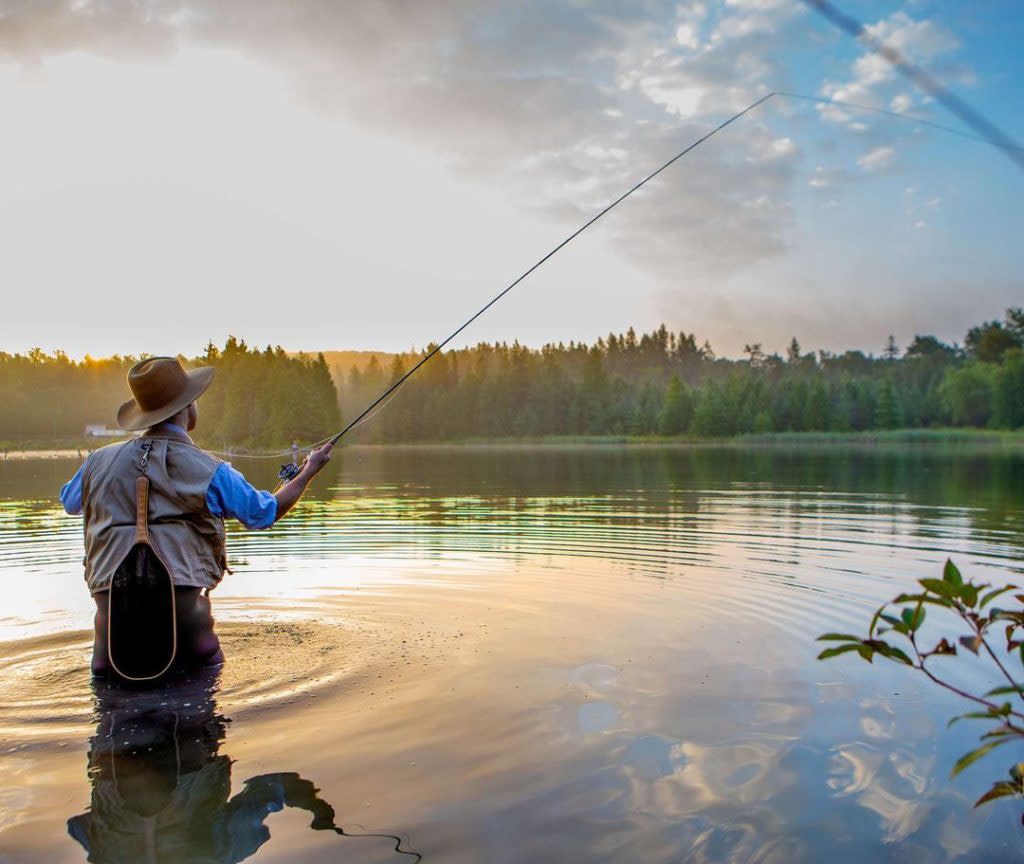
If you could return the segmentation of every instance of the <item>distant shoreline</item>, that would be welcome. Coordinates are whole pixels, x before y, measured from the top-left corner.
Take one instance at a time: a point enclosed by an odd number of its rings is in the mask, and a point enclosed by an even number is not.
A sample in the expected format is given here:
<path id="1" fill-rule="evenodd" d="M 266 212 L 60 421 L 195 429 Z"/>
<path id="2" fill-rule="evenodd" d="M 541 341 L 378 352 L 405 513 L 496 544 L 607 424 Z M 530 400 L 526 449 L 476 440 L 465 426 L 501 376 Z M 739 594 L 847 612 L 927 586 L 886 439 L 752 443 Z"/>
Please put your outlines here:
<path id="1" fill-rule="evenodd" d="M 586 448 L 597 449 L 756 449 L 786 448 L 795 446 L 816 448 L 847 447 L 870 448 L 907 446 L 993 448 L 1024 448 L 1024 430 L 995 430 L 966 428 L 938 429 L 875 430 L 860 432 L 790 432 L 743 435 L 725 438 L 670 437 L 621 435 L 472 438 L 447 441 L 426 441 L 346 444 L 345 450 L 375 449 L 464 450 L 513 450 Z M 0 446 L 0 462 L 33 459 L 81 459 L 90 451 L 114 442 L 109 439 L 76 446 L 25 443 Z M 235 458 L 246 459 L 245 448 L 239 448 Z M 264 455 L 266 451 L 255 451 L 249 455 Z M 287 451 L 287 445 L 278 450 Z"/>
<path id="2" fill-rule="evenodd" d="M 856 446 L 866 448 L 898 446 L 930 446 L 1000 448 L 1024 448 L 1024 430 L 957 429 L 918 429 L 853 432 L 789 432 L 741 435 L 723 438 L 709 438 L 686 436 L 635 436 L 631 435 L 557 436 L 461 439 L 453 441 L 389 442 L 347 445 L 351 449 L 543 449 L 591 448 L 656 449 L 738 449 L 781 448 L 797 446 L 819 448 Z"/>

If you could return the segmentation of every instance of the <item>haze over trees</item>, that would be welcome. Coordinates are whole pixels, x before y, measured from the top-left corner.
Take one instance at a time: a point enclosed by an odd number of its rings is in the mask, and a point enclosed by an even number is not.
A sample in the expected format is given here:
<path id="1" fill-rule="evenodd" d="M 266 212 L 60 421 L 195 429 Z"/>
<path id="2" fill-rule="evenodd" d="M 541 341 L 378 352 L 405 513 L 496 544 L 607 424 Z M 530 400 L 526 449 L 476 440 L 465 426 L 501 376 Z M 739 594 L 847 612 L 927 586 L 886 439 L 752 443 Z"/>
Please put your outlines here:
<path id="1" fill-rule="evenodd" d="M 717 358 L 708 342 L 661 327 L 650 333 L 610 334 L 593 344 L 571 342 L 528 348 L 517 343 L 484 344 L 439 354 L 351 436 L 354 441 L 385 442 L 556 435 L 641 435 L 725 437 L 751 433 L 853 431 L 954 426 L 1015 429 L 1024 427 L 1024 309 L 1010 308 L 1002 321 L 984 322 L 967 330 L 962 348 L 922 334 L 903 349 L 890 336 L 877 356 L 859 351 L 806 353 L 794 337 L 783 356 L 765 353 L 761 344 L 748 345 L 741 359 Z M 415 352 L 393 355 L 350 352 L 333 354 L 330 367 L 324 355 L 289 354 L 281 348 L 254 349 L 232 336 L 221 349 L 210 344 L 203 355 L 188 362 L 218 366 L 218 378 L 201 402 L 198 441 L 211 447 L 260 448 L 317 440 L 342 427 L 342 416 L 352 418 L 423 355 Z M 113 424 L 118 405 L 126 398 L 125 374 L 136 357 L 79 360 L 35 350 L 26 354 L 0 354 L 0 441 L 12 446 L 81 439 L 86 424 Z"/>
<path id="2" fill-rule="evenodd" d="M 238 446 L 269 446 L 326 435 L 340 427 L 341 420 L 336 391 L 323 356 L 290 355 L 281 348 L 252 349 L 232 336 L 221 349 L 211 343 L 201 357 L 184 363 L 216 366 L 219 374 L 200 402 L 200 424 L 195 437 L 209 447 Z M 12 447 L 24 442 L 38 445 L 56 441 L 76 441 L 82 438 L 87 425 L 114 426 L 118 407 L 130 395 L 126 383 L 127 370 L 140 358 L 123 356 L 74 362 L 61 352 L 51 355 L 35 350 L 25 355 L 0 353 L 0 400 L 6 409 L 0 413 L 0 442 Z"/>
<path id="3" fill-rule="evenodd" d="M 376 418 L 356 433 L 364 441 L 406 441 L 530 435 L 688 435 L 710 437 L 794 431 L 847 432 L 881 429 L 963 426 L 1016 429 L 1024 425 L 1024 310 L 1013 308 L 1003 321 L 986 322 L 969 329 L 962 348 L 926 335 L 917 336 L 904 350 L 889 336 L 879 357 L 861 351 L 805 353 L 795 337 L 784 356 L 766 353 L 760 344 L 747 345 L 742 359 L 717 358 L 708 342 L 699 343 L 694 334 L 668 332 L 664 326 L 650 333 L 609 334 L 592 345 L 573 342 L 532 349 L 517 344 L 484 344 L 439 355 L 430 362 Z M 422 355 L 410 353 L 391 357 L 386 366 L 374 358 L 338 377 L 344 414 L 352 417 Z"/>

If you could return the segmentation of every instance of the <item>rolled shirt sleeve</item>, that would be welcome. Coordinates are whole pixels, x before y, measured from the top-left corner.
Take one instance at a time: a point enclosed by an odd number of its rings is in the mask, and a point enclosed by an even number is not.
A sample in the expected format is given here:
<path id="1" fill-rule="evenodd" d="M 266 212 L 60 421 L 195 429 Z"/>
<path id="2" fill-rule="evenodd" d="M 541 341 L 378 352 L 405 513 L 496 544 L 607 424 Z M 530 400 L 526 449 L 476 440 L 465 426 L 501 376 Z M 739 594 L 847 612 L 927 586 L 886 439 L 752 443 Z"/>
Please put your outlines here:
<path id="1" fill-rule="evenodd" d="M 65 512 L 71 515 L 80 515 L 83 509 L 82 492 L 82 468 L 79 468 L 72 478 L 61 488 L 60 495 L 60 500 Z"/>
<path id="2" fill-rule="evenodd" d="M 249 483 L 242 474 L 227 463 L 222 463 L 215 472 L 206 493 L 206 504 L 211 514 L 223 518 L 235 518 L 247 528 L 256 530 L 269 528 L 277 519 L 277 500 L 270 492 L 258 490 Z"/>

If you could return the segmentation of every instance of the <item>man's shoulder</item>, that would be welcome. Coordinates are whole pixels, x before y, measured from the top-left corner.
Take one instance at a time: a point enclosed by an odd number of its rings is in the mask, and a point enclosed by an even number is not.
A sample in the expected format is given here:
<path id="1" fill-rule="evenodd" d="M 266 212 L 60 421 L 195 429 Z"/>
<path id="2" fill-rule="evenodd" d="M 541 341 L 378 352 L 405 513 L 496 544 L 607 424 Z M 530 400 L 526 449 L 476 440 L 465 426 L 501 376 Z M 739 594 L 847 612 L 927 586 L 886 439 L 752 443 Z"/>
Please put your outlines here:
<path id="1" fill-rule="evenodd" d="M 192 443 L 173 439 L 166 439 L 169 452 L 173 452 L 176 462 L 186 461 L 213 473 L 221 466 L 228 463 L 214 454 Z"/>
<path id="2" fill-rule="evenodd" d="M 136 439 L 132 438 L 114 442 L 103 446 L 88 452 L 82 466 L 89 465 L 95 465 L 107 462 L 116 457 L 125 447 L 130 445 Z"/>

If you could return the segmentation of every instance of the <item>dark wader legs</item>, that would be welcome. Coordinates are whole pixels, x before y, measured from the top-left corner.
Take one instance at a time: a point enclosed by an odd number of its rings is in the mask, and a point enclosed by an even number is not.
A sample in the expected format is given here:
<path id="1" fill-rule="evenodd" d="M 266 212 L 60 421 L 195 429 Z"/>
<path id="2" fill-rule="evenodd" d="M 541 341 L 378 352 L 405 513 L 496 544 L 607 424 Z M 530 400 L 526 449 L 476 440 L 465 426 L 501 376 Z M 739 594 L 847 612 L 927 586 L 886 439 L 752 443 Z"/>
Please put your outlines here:
<path id="1" fill-rule="evenodd" d="M 177 655 L 174 665 L 175 670 L 186 670 L 218 665 L 225 659 L 215 631 L 209 598 L 198 588 L 179 588 L 175 589 L 175 599 L 177 626 Z M 105 676 L 111 673 L 107 641 L 108 631 L 108 593 L 104 591 L 93 595 L 96 606 L 93 654 L 91 668 L 95 675 Z"/>

